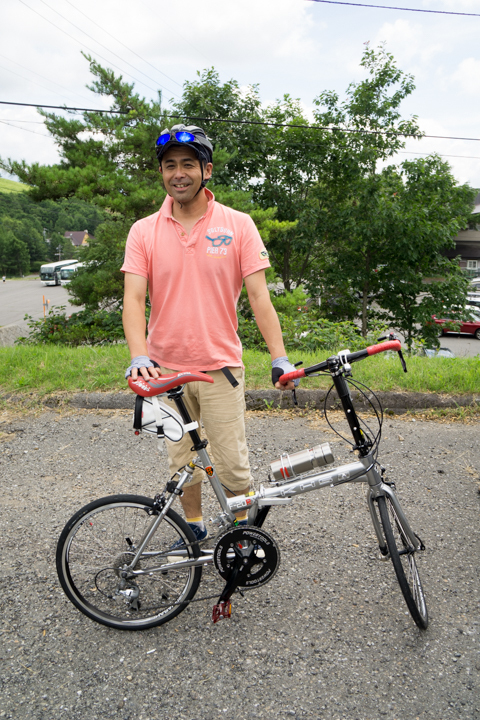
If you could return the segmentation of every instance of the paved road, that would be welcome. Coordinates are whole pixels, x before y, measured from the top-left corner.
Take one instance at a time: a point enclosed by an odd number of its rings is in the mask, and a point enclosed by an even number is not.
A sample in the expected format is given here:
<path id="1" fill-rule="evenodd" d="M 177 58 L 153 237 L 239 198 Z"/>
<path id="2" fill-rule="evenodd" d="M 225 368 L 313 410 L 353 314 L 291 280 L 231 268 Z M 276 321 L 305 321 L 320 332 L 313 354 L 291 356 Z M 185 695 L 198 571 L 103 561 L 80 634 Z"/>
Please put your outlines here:
<path id="1" fill-rule="evenodd" d="M 22 280 L 8 280 L 4 283 L 0 281 L 0 326 L 16 324 L 26 327 L 24 319 L 25 314 L 29 314 L 35 319 L 43 317 L 43 296 L 50 301 L 49 309 L 66 305 L 68 312 L 79 311 L 78 307 L 73 306 L 68 302 L 69 298 L 66 288 L 61 286 L 44 287 L 38 278 L 29 278 Z"/>
<path id="2" fill-rule="evenodd" d="M 62 527 L 75 510 L 99 496 L 125 492 L 152 496 L 167 479 L 165 459 L 156 454 L 156 439 L 132 434 L 130 413 L 109 411 L 10 417 L 0 414 L 0 470 L 2 477 L 0 595 L 2 599 L 0 656 L 1 718 L 16 720 L 251 720 L 479 720 L 480 631 L 478 566 L 480 497 L 477 491 L 480 464 L 479 425 L 436 423 L 395 418 L 385 421 L 380 457 L 397 487 L 404 509 L 427 548 L 418 560 L 430 614 L 430 627 L 423 633 L 414 625 L 402 600 L 390 562 L 380 562 L 360 484 L 309 494 L 271 512 L 264 527 L 279 543 L 283 559 L 276 577 L 264 587 L 233 599 L 233 618 L 211 625 L 212 599 L 195 603 L 167 625 L 140 633 L 115 631 L 94 623 L 77 611 L 63 595 L 55 574 L 55 546 Z M 317 416 L 254 413 L 246 419 L 253 471 L 257 481 L 266 482 L 266 467 L 281 455 L 328 439 L 338 462 L 352 461 L 348 449 Z M 198 596 L 221 591 L 213 569 L 205 570 Z M 205 485 L 205 519 L 215 513 L 212 495 Z"/>
<path id="3" fill-rule="evenodd" d="M 69 296 L 66 288 L 61 286 L 43 287 L 39 279 L 34 278 L 22 280 L 8 280 L 4 283 L 0 282 L 0 326 L 11 324 L 19 324 L 25 328 L 24 315 L 28 314 L 37 319 L 43 316 L 43 301 L 42 296 L 50 300 L 50 308 L 66 305 L 68 312 L 74 312 L 80 309 L 69 304 Z M 480 341 L 465 335 L 461 337 L 449 335 L 441 338 L 441 347 L 448 347 L 457 357 L 472 357 L 480 354 Z"/>
<path id="4" fill-rule="evenodd" d="M 474 357 L 480 355 L 480 340 L 477 340 L 474 336 L 464 335 L 460 336 L 453 334 L 448 334 L 440 338 L 441 347 L 449 348 L 457 357 Z"/>

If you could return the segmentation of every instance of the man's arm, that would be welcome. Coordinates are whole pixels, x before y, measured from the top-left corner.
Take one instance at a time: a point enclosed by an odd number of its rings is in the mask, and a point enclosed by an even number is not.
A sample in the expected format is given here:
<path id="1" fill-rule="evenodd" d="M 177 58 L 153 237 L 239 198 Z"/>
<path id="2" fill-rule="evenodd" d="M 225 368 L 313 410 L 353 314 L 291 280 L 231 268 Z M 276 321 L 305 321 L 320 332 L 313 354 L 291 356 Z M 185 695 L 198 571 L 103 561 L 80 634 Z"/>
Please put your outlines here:
<path id="1" fill-rule="evenodd" d="M 145 315 L 147 284 L 147 279 L 142 276 L 126 272 L 124 282 L 123 325 L 126 338 L 132 359 L 141 356 L 148 356 L 146 340 L 146 320 Z M 154 367 L 147 368 L 143 366 L 140 370 L 140 374 L 146 379 L 159 376 L 158 371 Z M 132 368 L 131 375 L 133 379 L 137 379 L 138 373 L 137 368 Z"/>
<path id="2" fill-rule="evenodd" d="M 271 355 L 272 361 L 280 357 L 286 356 L 282 333 L 278 316 L 272 304 L 266 281 L 264 269 L 247 276 L 244 280 L 248 295 L 250 304 L 254 313 L 258 327 L 267 345 L 269 351 Z M 277 382 L 275 387 L 282 390 L 295 388 L 293 382 L 283 385 Z"/>

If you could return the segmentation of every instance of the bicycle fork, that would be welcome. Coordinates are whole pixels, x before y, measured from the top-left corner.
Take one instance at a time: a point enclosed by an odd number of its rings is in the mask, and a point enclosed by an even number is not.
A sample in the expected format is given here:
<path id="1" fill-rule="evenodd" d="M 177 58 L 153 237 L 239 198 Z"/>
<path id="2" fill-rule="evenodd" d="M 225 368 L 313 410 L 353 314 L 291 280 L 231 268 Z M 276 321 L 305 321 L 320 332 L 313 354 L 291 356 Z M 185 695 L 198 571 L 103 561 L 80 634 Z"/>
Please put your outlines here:
<path id="1" fill-rule="evenodd" d="M 367 497 L 367 504 L 378 541 L 379 548 L 383 559 L 388 559 L 389 555 L 386 541 L 382 527 L 374 504 L 379 497 L 386 496 L 390 499 L 396 515 L 410 542 L 412 547 L 415 551 L 424 549 L 423 541 L 414 533 L 410 526 L 394 491 L 393 487 L 383 482 L 377 470 L 373 468 L 366 474 L 369 485 L 369 489 Z M 372 484 L 371 480 L 375 478 L 376 482 Z"/>

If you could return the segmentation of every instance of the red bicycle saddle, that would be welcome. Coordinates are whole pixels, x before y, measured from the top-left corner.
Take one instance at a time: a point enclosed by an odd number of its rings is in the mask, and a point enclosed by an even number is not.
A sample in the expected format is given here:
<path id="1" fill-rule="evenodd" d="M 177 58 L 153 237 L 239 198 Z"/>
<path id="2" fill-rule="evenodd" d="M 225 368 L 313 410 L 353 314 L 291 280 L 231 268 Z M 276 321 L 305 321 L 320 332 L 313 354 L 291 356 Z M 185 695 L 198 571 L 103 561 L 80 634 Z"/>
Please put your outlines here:
<path id="1" fill-rule="evenodd" d="M 152 397 L 164 393 L 173 388 L 190 382 L 201 381 L 213 383 L 215 381 L 209 375 L 199 372 L 184 371 L 178 373 L 161 375 L 160 377 L 146 380 L 141 376 L 134 380 L 129 376 L 128 381 L 129 387 L 137 394 L 143 397 Z"/>

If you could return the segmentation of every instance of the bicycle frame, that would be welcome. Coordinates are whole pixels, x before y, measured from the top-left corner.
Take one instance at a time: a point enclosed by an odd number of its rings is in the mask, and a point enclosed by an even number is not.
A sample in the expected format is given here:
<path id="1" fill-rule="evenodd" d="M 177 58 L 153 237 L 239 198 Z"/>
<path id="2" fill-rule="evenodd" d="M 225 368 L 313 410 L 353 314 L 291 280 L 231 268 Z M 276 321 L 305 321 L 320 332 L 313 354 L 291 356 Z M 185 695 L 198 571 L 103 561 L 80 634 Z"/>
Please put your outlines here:
<path id="1" fill-rule="evenodd" d="M 318 472 L 311 472 L 296 476 L 291 481 L 275 482 L 268 486 L 262 485 L 256 493 L 228 498 L 206 449 L 207 442 L 201 439 L 196 429 L 189 431 L 197 457 L 182 470 L 178 470 L 178 479 L 175 490 L 166 501 L 137 548 L 130 566 L 133 575 L 142 575 L 146 571 L 134 569 L 140 557 L 149 554 L 144 552 L 150 539 L 184 485 L 190 478 L 194 468 L 198 463 L 205 470 L 222 511 L 216 520 L 221 530 L 235 523 L 235 513 L 248 509 L 248 524 L 261 527 L 271 507 L 291 503 L 293 497 L 312 491 L 354 482 L 368 483 L 367 504 L 382 555 L 387 553 L 386 542 L 374 505 L 375 500 L 382 496 L 389 497 L 398 516 L 402 522 L 413 549 L 421 549 L 421 542 L 412 530 L 391 486 L 383 482 L 381 473 L 377 469 L 371 446 L 361 428 L 344 374 L 350 370 L 340 355 L 327 360 L 328 368 L 352 434 L 359 457 L 357 461 Z M 213 563 L 213 550 L 203 550 L 198 559 L 179 560 L 171 563 L 170 558 L 185 556 L 186 550 L 168 551 L 169 562 L 154 568 L 150 567 L 147 572 L 162 572 L 171 564 L 177 568 L 207 565 Z M 167 394 L 174 402 L 186 426 L 192 422 L 183 398 L 183 387 L 178 387 Z"/>

